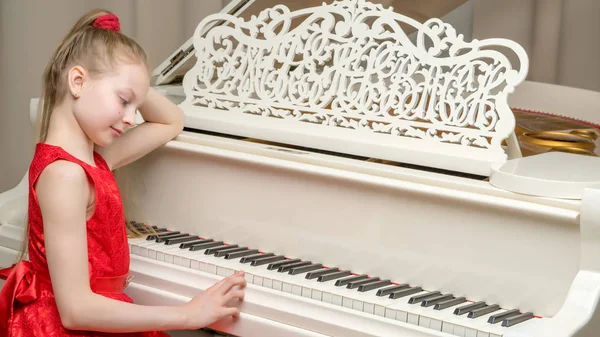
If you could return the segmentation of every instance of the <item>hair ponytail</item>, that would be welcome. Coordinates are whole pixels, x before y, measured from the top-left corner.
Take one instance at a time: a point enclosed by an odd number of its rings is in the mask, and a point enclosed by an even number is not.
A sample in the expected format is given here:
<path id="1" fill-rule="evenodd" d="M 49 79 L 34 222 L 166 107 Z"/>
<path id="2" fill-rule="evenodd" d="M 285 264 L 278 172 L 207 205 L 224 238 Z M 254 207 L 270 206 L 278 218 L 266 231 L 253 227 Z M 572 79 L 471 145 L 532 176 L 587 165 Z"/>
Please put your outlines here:
<path id="1" fill-rule="evenodd" d="M 39 119 L 38 141 L 43 143 L 46 139 L 50 120 L 52 112 L 56 106 L 61 103 L 67 93 L 67 73 L 70 66 L 81 64 L 93 74 L 100 73 L 109 65 L 113 64 L 118 58 L 123 57 L 142 63 L 147 67 L 147 57 L 143 49 L 132 39 L 120 32 L 117 22 L 109 22 L 102 25 L 95 25 L 96 20 L 107 15 L 115 16 L 110 12 L 100 9 L 95 9 L 83 15 L 73 26 L 63 40 L 58 46 L 47 64 L 43 74 L 42 85 L 42 107 Z"/>

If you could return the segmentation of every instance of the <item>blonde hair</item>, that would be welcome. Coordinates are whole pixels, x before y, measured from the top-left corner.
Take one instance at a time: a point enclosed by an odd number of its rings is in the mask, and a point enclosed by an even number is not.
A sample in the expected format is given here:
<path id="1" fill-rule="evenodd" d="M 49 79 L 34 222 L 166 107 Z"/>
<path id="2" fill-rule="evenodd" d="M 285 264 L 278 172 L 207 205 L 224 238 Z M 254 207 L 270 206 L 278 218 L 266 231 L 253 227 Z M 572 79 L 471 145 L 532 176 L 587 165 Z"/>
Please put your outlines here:
<path id="1" fill-rule="evenodd" d="M 38 142 L 46 141 L 51 116 L 55 107 L 62 102 L 68 93 L 67 78 L 69 69 L 76 65 L 82 65 L 93 77 L 109 70 L 118 61 L 138 62 L 148 68 L 147 55 L 141 46 L 131 38 L 119 31 L 110 30 L 93 26 L 95 20 L 104 15 L 114 13 L 101 9 L 94 9 L 84 14 L 74 25 L 57 47 L 46 66 L 43 75 L 41 104 L 43 104 L 38 116 L 37 128 Z M 27 228 L 18 260 L 22 260 L 25 255 L 29 233 L 29 221 L 27 221 Z M 130 234 L 138 235 L 143 234 L 134 226 L 127 222 L 127 229 Z"/>
<path id="2" fill-rule="evenodd" d="M 99 74 L 108 69 L 117 61 L 124 57 L 131 61 L 137 61 L 148 67 L 146 54 L 142 47 L 129 37 L 121 32 L 94 27 L 93 23 L 100 16 L 113 13 L 100 9 L 95 9 L 85 14 L 77 21 L 57 48 L 48 63 L 43 74 L 42 91 L 43 106 L 41 111 L 39 131 L 39 142 L 45 142 L 47 134 L 51 115 L 55 106 L 63 100 L 67 92 L 67 75 L 69 68 L 77 64 L 81 65 L 89 71 L 91 75 Z"/>

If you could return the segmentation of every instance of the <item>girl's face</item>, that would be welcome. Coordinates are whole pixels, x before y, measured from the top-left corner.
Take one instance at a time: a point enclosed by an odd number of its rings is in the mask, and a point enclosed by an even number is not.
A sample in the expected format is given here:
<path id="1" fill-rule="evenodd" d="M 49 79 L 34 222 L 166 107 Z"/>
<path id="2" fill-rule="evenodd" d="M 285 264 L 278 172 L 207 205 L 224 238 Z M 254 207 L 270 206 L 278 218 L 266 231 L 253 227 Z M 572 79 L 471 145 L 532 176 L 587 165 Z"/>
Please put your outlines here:
<path id="1" fill-rule="evenodd" d="M 111 71 L 92 77 L 83 70 L 80 80 L 79 93 L 73 104 L 73 112 L 75 118 L 90 140 L 101 147 L 109 145 L 135 123 L 135 114 L 137 109 L 145 100 L 149 87 L 149 73 L 143 65 L 135 63 L 128 64 L 119 62 Z"/>

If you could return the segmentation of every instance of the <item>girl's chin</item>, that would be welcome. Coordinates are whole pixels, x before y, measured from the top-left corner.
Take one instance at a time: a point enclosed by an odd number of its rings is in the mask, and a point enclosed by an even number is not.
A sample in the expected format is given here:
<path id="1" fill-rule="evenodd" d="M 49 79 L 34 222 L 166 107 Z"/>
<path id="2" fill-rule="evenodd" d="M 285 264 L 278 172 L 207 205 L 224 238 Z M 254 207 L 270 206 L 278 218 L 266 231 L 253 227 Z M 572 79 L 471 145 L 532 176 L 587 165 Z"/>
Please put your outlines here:
<path id="1" fill-rule="evenodd" d="M 117 137 L 112 137 L 112 135 L 109 135 L 108 138 L 105 134 L 104 137 L 99 137 L 94 140 L 93 141 L 95 145 L 100 147 L 104 147 L 108 146 L 112 144 L 116 138 Z"/>

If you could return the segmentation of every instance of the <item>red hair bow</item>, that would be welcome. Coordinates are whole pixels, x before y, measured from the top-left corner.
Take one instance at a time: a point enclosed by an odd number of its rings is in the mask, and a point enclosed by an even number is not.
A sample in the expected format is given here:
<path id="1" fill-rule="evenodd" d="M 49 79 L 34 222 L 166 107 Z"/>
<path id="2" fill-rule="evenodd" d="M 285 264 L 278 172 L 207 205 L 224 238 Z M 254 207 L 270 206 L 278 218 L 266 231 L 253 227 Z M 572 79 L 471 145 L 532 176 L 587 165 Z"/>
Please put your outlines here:
<path id="1" fill-rule="evenodd" d="M 93 23 L 94 27 L 108 30 L 112 30 L 118 32 L 120 31 L 120 25 L 119 20 L 117 16 L 113 14 L 106 14 L 97 18 Z"/>

